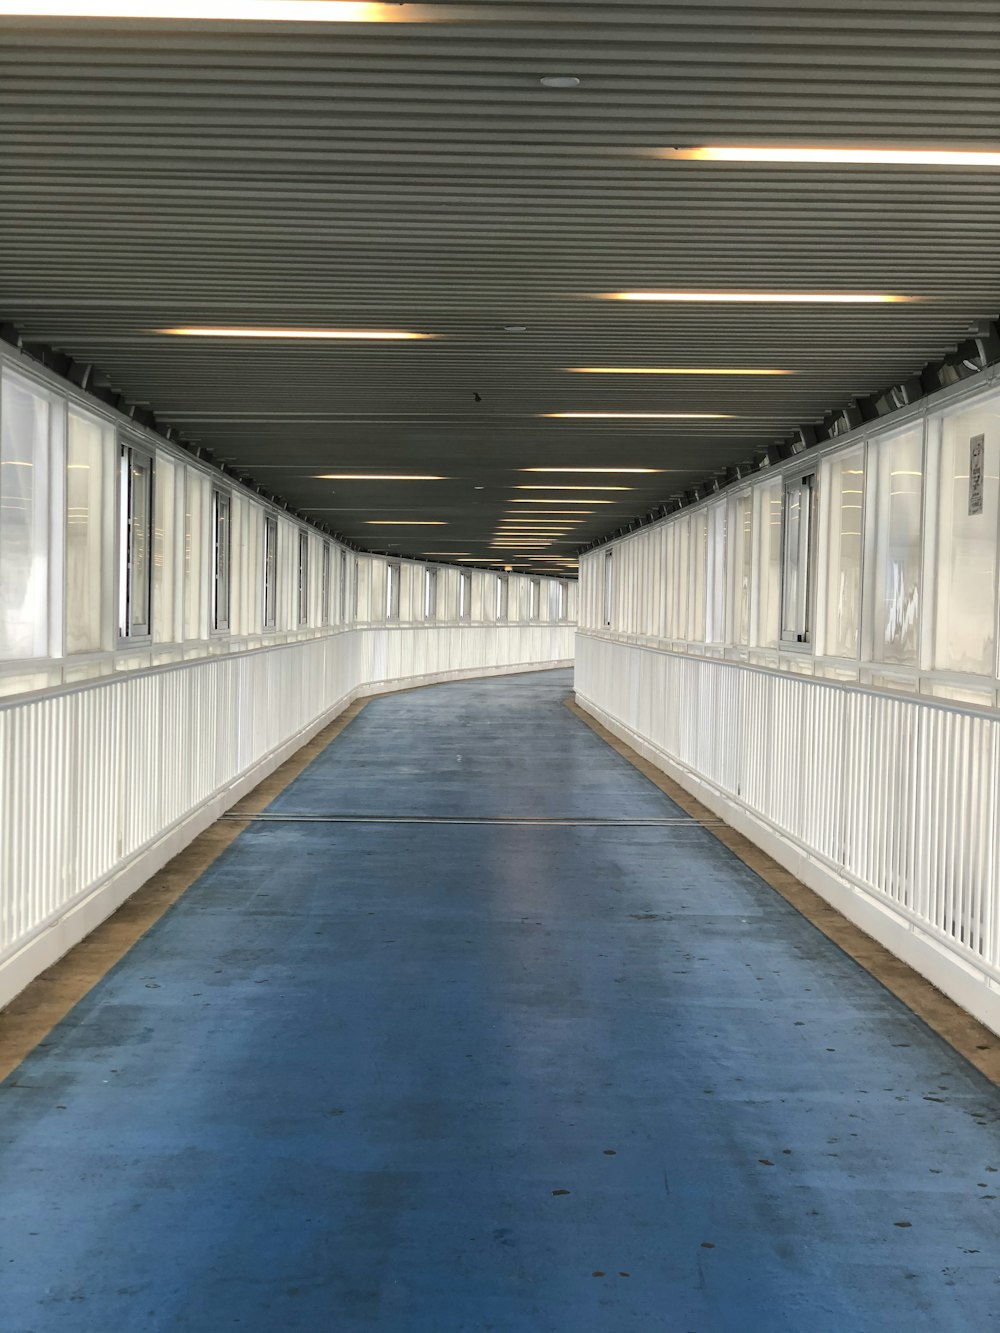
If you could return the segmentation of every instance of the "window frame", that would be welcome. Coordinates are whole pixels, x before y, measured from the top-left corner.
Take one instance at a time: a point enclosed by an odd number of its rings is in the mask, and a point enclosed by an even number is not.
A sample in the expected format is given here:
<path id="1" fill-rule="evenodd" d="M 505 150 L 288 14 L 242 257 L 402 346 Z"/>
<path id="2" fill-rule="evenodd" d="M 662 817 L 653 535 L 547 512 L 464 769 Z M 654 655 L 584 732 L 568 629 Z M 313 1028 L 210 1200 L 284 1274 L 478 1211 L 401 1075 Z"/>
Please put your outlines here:
<path id="1" fill-rule="evenodd" d="M 384 620 L 389 621 L 400 621 L 401 569 L 401 561 L 387 560 L 386 565 L 386 585 L 385 589 Z"/>
<path id="2" fill-rule="evenodd" d="M 276 515 L 265 513 L 264 520 L 264 535 L 262 556 L 263 564 L 263 596 L 262 603 L 263 629 L 273 631 L 277 628 L 278 576 L 278 520 Z"/>
<path id="3" fill-rule="evenodd" d="M 323 541 L 321 551 L 320 624 L 327 627 L 331 622 L 332 592 L 331 584 L 332 568 L 332 544 L 328 541 Z"/>
<path id="4" fill-rule="evenodd" d="M 152 595 L 152 547 L 154 504 L 155 451 L 119 433 L 118 442 L 117 512 L 118 612 L 118 640 L 120 645 L 151 641 L 153 620 Z M 146 503 L 145 522 L 145 619 L 136 619 L 134 615 L 136 585 L 134 574 L 136 566 L 137 535 L 135 471 L 137 462 L 146 475 L 145 492 Z"/>
<path id="5" fill-rule="evenodd" d="M 212 548 L 210 615 L 210 635 L 229 634 L 232 618 L 232 519 L 233 513 L 232 492 L 227 488 L 212 484 L 211 496 Z M 220 541 L 220 529 L 223 530 L 224 541 Z"/>
<path id="6" fill-rule="evenodd" d="M 438 569 L 428 565 L 425 569 L 424 586 L 424 620 L 437 620 Z"/>
<path id="7" fill-rule="evenodd" d="M 472 571 L 460 570 L 458 586 L 458 620 L 471 620 L 472 586 Z"/>
<path id="8" fill-rule="evenodd" d="M 529 577 L 529 621 L 538 621 L 540 617 L 541 591 L 541 579 L 538 577 Z"/>
<path id="9" fill-rule="evenodd" d="M 509 620 L 509 575 L 505 574 L 496 574 L 495 611 L 495 619 L 498 624 Z"/>
<path id="10" fill-rule="evenodd" d="M 816 473 L 815 469 L 807 473 L 783 478 L 780 583 L 779 642 L 783 649 L 812 650 L 815 634 L 815 565 L 817 517 L 817 494 Z M 798 561 L 796 595 L 797 606 L 793 609 L 790 604 L 789 565 L 791 535 L 789 518 L 790 504 L 797 495 L 799 503 L 798 531 L 795 542 Z"/>
<path id="11" fill-rule="evenodd" d="M 308 529 L 299 527 L 297 531 L 298 536 L 297 551 L 296 619 L 297 628 L 309 626 L 309 534 Z"/>

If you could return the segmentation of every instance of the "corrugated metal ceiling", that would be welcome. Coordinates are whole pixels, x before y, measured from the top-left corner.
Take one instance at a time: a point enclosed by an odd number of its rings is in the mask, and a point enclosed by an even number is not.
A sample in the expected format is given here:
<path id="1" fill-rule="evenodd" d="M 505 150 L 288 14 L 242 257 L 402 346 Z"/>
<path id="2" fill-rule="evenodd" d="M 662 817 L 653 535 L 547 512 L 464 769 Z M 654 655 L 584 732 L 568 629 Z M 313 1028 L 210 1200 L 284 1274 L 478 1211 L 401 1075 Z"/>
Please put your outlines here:
<path id="1" fill-rule="evenodd" d="M 363 545 L 409 553 L 452 550 L 481 555 L 513 496 L 524 466 L 661 467 L 580 519 L 571 546 L 590 540 L 849 400 L 908 376 L 1000 310 L 1000 170 L 742 166 L 657 160 L 648 150 L 671 145 L 781 142 L 984 148 L 1000 147 L 1000 11 L 995 0 L 838 5 L 823 3 L 538 3 L 459 6 L 462 21 L 380 26 L 0 19 L 0 318 L 102 370 L 120 390 L 303 510 Z M 645 305 L 598 300 L 595 294 L 638 287 L 889 292 L 928 298 L 911 304 L 854 306 Z M 187 324 L 401 328 L 438 334 L 428 342 L 361 344 L 172 339 L 152 330 Z M 779 378 L 576 375 L 566 368 L 586 366 L 779 367 L 797 374 Z M 585 422 L 542 419 L 541 412 L 614 410 L 728 413 L 729 420 Z M 314 472 L 439 472 L 450 480 L 424 483 L 324 482 Z M 447 528 L 368 527 L 367 519 L 442 520 Z M 545 74 L 575 74 L 581 86 L 563 91 L 540 86 Z"/>

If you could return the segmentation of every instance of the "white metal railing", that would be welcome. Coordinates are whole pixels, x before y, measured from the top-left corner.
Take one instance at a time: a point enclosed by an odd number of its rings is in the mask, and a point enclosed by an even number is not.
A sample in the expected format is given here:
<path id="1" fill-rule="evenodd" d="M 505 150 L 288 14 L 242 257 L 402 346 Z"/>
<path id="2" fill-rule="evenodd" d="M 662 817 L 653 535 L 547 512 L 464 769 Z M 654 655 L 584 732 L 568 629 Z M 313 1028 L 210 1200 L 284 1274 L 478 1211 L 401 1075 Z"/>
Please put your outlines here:
<path id="1" fill-rule="evenodd" d="M 645 744 L 778 832 L 788 843 L 829 868 L 895 918 L 976 970 L 993 991 L 1000 982 L 1000 791 L 1000 718 L 961 707 L 710 659 L 617 642 L 610 635 L 581 631 L 577 637 L 576 689 L 581 701 Z"/>
<path id="2" fill-rule="evenodd" d="M 5 981 L 5 967 L 79 903 L 199 809 L 313 725 L 331 717 L 355 695 L 400 682 L 569 661 L 573 655 L 573 624 L 537 622 L 487 625 L 387 625 L 346 630 L 302 642 L 131 673 L 33 697 L 0 700 L 0 1005 L 27 980 L 23 958 Z M 60 948 L 37 951 L 38 966 L 46 966 L 75 939 L 63 933 Z"/>

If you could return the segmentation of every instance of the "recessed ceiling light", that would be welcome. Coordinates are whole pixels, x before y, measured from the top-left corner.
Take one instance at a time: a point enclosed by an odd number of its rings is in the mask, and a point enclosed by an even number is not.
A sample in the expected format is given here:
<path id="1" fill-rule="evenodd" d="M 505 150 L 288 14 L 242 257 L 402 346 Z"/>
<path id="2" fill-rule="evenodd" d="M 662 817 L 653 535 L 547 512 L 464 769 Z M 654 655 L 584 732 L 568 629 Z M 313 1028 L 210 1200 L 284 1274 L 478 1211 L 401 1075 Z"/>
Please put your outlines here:
<path id="1" fill-rule="evenodd" d="M 512 497 L 508 503 L 554 505 L 573 504 L 574 500 L 571 496 L 564 499 L 554 497 Z M 583 502 L 589 505 L 596 504 L 612 504 L 612 500 L 598 499 L 587 496 Z M 561 510 L 554 508 L 538 512 L 557 513 Z M 568 510 L 567 512 L 586 512 L 588 511 Z"/>
<path id="2" fill-rule="evenodd" d="M 592 412 L 564 412 L 537 414 L 548 419 L 649 419 L 690 420 L 724 420 L 734 419 L 733 414 L 709 413 L 596 411 Z"/>
<path id="3" fill-rule="evenodd" d="M 559 490 L 592 491 L 631 491 L 633 487 L 613 485 L 603 485 L 597 486 L 574 483 L 553 483 L 551 484 L 519 484 L 514 487 L 518 490 L 544 491 Z"/>
<path id="4" fill-rule="evenodd" d="M 531 467 L 520 469 L 526 473 L 581 474 L 656 474 L 666 470 L 653 468 L 601 467 Z"/>
<path id="5" fill-rule="evenodd" d="M 543 76 L 540 80 L 541 85 L 548 88 L 574 88 L 579 86 L 581 82 L 580 78 L 576 76 L 560 75 L 550 75 L 548 76 Z"/>
<path id="6" fill-rule="evenodd" d="M 535 510 L 529 511 L 534 515 L 543 514 L 560 515 L 585 515 L 593 513 L 588 509 L 569 509 L 557 508 L 555 509 L 547 509 Z M 512 503 L 529 503 L 522 499 L 516 499 L 509 502 Z M 543 500 L 538 503 L 545 503 Z M 591 500 L 587 503 L 593 503 Z"/>
<path id="7" fill-rule="evenodd" d="M 503 331 L 510 333 L 522 333 L 527 331 L 527 326 L 518 324 L 503 325 Z"/>
<path id="8" fill-rule="evenodd" d="M 579 367 L 569 369 L 571 373 L 600 374 L 653 374 L 679 376 L 689 375 L 714 376 L 787 376 L 796 373 L 790 370 L 778 369 L 726 368 L 654 367 Z"/>
<path id="9" fill-rule="evenodd" d="M 446 480 L 446 477 L 433 475 L 409 474 L 364 474 L 348 473 L 346 474 L 313 474 L 313 479 L 359 480 L 366 481 L 437 481 Z"/>
<path id="10" fill-rule="evenodd" d="M 427 557 L 445 557 L 455 559 L 471 554 L 466 552 L 439 551 L 437 552 L 424 552 L 423 555 Z"/>
<path id="11" fill-rule="evenodd" d="M 350 0 L 0 0 L 0 16 L 131 19 L 159 19 L 329 23 L 336 22 L 372 23 L 382 22 L 421 21 L 421 6 L 404 4 L 355 3 Z"/>
<path id="12" fill-rule="evenodd" d="M 709 146 L 686 148 L 669 148 L 656 150 L 656 156 L 675 160 L 794 164 L 940 166 L 957 167 L 1000 167 L 1000 152 L 994 150 L 980 151 L 939 149 L 840 147 L 795 146 Z"/>
<path id="13" fill-rule="evenodd" d="M 390 526 L 445 526 L 448 524 L 444 521 L 416 520 L 367 520 L 367 525 Z"/>
<path id="14" fill-rule="evenodd" d="M 793 303 L 814 304 L 872 304 L 913 302 L 922 298 L 901 295 L 873 293 L 764 291 L 714 291 L 678 290 L 674 291 L 627 291 L 601 294 L 603 299 L 625 301 L 650 302 L 662 301 L 675 302 Z"/>
<path id="15" fill-rule="evenodd" d="M 375 340 L 379 341 L 422 340 L 433 338 L 434 334 L 394 330 L 282 328 L 202 326 L 179 326 L 160 329 L 156 331 L 170 336 L 225 338 L 320 340 Z"/>

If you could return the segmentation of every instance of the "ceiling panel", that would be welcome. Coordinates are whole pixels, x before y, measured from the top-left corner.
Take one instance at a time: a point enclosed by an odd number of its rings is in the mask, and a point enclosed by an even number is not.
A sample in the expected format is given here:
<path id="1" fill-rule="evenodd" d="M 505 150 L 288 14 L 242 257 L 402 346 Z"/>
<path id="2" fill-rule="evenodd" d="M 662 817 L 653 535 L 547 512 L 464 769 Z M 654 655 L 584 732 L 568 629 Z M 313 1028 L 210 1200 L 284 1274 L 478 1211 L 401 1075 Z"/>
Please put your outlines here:
<path id="1" fill-rule="evenodd" d="M 829 411 L 910 375 L 1000 311 L 1000 173 L 997 169 L 742 165 L 661 160 L 655 149 L 711 143 L 807 143 L 987 149 L 1000 147 L 1000 14 L 995 3 L 822 3 L 534 3 L 426 7 L 437 22 L 372 25 L 0 20 L 0 318 L 88 363 L 128 397 L 308 514 L 362 545 L 409 554 L 452 549 L 491 558 L 490 539 L 505 514 L 524 512 L 524 467 L 648 467 L 660 472 L 622 477 L 604 505 L 581 503 L 560 552 L 602 535 Z M 891 293 L 924 299 L 892 305 L 652 304 L 600 300 L 602 292 L 659 288 Z M 436 335 L 410 343 L 179 339 L 157 330 L 184 325 L 407 329 Z M 782 377 L 582 375 L 585 365 L 788 369 Z M 707 420 L 564 420 L 546 415 L 571 411 L 705 413 Z M 432 472 L 443 482 L 319 481 L 318 472 Z M 550 73 L 579 77 L 574 89 L 543 88 Z"/>

